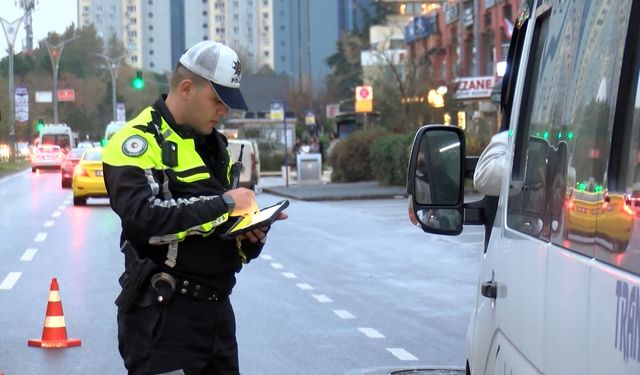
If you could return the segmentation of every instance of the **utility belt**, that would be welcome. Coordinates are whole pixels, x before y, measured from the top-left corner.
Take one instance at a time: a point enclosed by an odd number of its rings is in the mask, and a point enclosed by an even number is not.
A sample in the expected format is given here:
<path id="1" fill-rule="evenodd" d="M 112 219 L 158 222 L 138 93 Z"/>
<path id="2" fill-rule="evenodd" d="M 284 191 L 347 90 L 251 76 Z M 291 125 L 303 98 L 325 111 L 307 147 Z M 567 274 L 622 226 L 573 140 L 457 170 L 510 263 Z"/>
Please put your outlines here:
<path id="1" fill-rule="evenodd" d="M 125 254 L 126 264 L 126 269 L 119 279 L 122 290 L 115 302 L 121 311 L 128 311 L 133 304 L 143 307 L 155 304 L 166 304 L 175 296 L 187 297 L 206 302 L 215 303 L 223 301 L 228 298 L 229 293 L 220 291 L 202 282 L 173 275 L 167 272 L 160 272 L 158 267 L 150 258 L 140 258 L 137 252 L 127 240 L 120 250 Z"/>

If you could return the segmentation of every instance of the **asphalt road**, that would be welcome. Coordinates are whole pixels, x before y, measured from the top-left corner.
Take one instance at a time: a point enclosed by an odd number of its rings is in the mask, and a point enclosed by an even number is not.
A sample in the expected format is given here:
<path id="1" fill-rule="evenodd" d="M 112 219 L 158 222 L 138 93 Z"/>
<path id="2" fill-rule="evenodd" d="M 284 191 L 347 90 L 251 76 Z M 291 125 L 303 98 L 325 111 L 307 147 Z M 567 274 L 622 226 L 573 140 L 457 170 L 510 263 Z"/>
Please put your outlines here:
<path id="1" fill-rule="evenodd" d="M 460 237 L 442 237 L 425 234 L 408 223 L 404 198 L 343 201 L 311 202 L 293 200 L 288 210 L 289 219 L 274 225 L 262 255 L 242 269 L 232 299 L 236 311 L 242 373 L 246 375 L 329 375 L 386 374 L 392 369 L 464 366 L 466 327 L 474 301 L 483 234 L 479 227 L 466 229 Z M 105 200 L 91 200 L 89 207 L 72 207 L 71 191 L 60 189 L 59 174 L 26 172 L 0 179 L 0 236 L 6 240 L 0 247 L 3 260 L 0 265 L 0 371 L 6 374 L 125 374 L 117 349 L 114 300 L 118 292 L 117 278 L 122 271 L 123 261 L 118 249 L 119 221 Z M 46 350 L 27 346 L 27 339 L 41 337 L 51 278 L 58 279 L 68 336 L 82 340 L 81 347 L 57 350 Z M 257 198 L 262 207 L 283 198 L 261 192 Z"/>

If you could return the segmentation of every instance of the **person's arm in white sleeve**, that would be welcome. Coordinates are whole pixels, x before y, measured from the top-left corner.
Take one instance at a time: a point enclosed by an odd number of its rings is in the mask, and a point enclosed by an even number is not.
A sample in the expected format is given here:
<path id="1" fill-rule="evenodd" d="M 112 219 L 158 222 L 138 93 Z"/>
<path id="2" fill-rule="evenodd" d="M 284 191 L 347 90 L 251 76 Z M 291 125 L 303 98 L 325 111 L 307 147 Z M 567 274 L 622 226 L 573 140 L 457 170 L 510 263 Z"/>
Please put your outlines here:
<path id="1" fill-rule="evenodd" d="M 503 131 L 493 136 L 489 144 L 481 154 L 475 169 L 473 181 L 475 189 L 484 194 L 494 196 L 499 196 L 502 183 L 502 176 L 506 173 L 507 165 L 506 157 L 508 144 L 508 131 Z"/>

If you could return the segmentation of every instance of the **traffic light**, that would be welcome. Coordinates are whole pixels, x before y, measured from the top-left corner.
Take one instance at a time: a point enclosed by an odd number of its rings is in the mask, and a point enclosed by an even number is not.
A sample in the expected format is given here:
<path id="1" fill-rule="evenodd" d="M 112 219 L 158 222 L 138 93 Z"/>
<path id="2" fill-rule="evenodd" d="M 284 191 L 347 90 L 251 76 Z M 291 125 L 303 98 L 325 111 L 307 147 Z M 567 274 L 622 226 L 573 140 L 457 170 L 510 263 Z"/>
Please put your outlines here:
<path id="1" fill-rule="evenodd" d="M 40 118 L 39 118 L 36 123 L 36 130 L 39 134 L 41 132 L 44 127 L 45 121 L 44 123 L 44 119 Z"/>
<path id="2" fill-rule="evenodd" d="M 140 90 L 144 88 L 144 82 L 143 73 L 140 69 L 136 72 L 136 76 L 133 81 L 132 84 L 135 90 Z"/>

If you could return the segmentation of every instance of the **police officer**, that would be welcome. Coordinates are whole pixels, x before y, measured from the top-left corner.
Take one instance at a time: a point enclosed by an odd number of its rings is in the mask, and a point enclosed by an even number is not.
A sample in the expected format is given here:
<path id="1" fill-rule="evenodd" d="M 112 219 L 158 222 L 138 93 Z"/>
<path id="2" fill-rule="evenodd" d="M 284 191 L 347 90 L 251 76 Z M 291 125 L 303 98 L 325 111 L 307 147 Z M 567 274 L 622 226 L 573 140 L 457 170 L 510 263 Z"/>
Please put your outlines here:
<path id="1" fill-rule="evenodd" d="M 235 273 L 239 272 L 243 264 L 258 256 L 265 242 L 268 228 L 258 229 L 228 241 L 219 236 L 230 226 L 230 218 L 254 213 L 257 209 L 253 191 L 243 188 L 231 188 L 231 165 L 226 139 L 215 127 L 230 109 L 248 110 L 240 90 L 241 66 L 237 55 L 230 47 L 211 41 L 202 41 L 183 54 L 172 78 L 170 90 L 123 127 L 108 143 L 103 153 L 104 177 L 112 208 L 120 218 L 122 226 L 121 243 L 125 258 L 125 272 L 120 279 L 123 290 L 117 301 L 119 349 L 129 374 L 239 374 L 234 312 L 228 297 L 235 283 Z M 286 219 L 286 214 L 282 213 L 278 219 Z"/>

